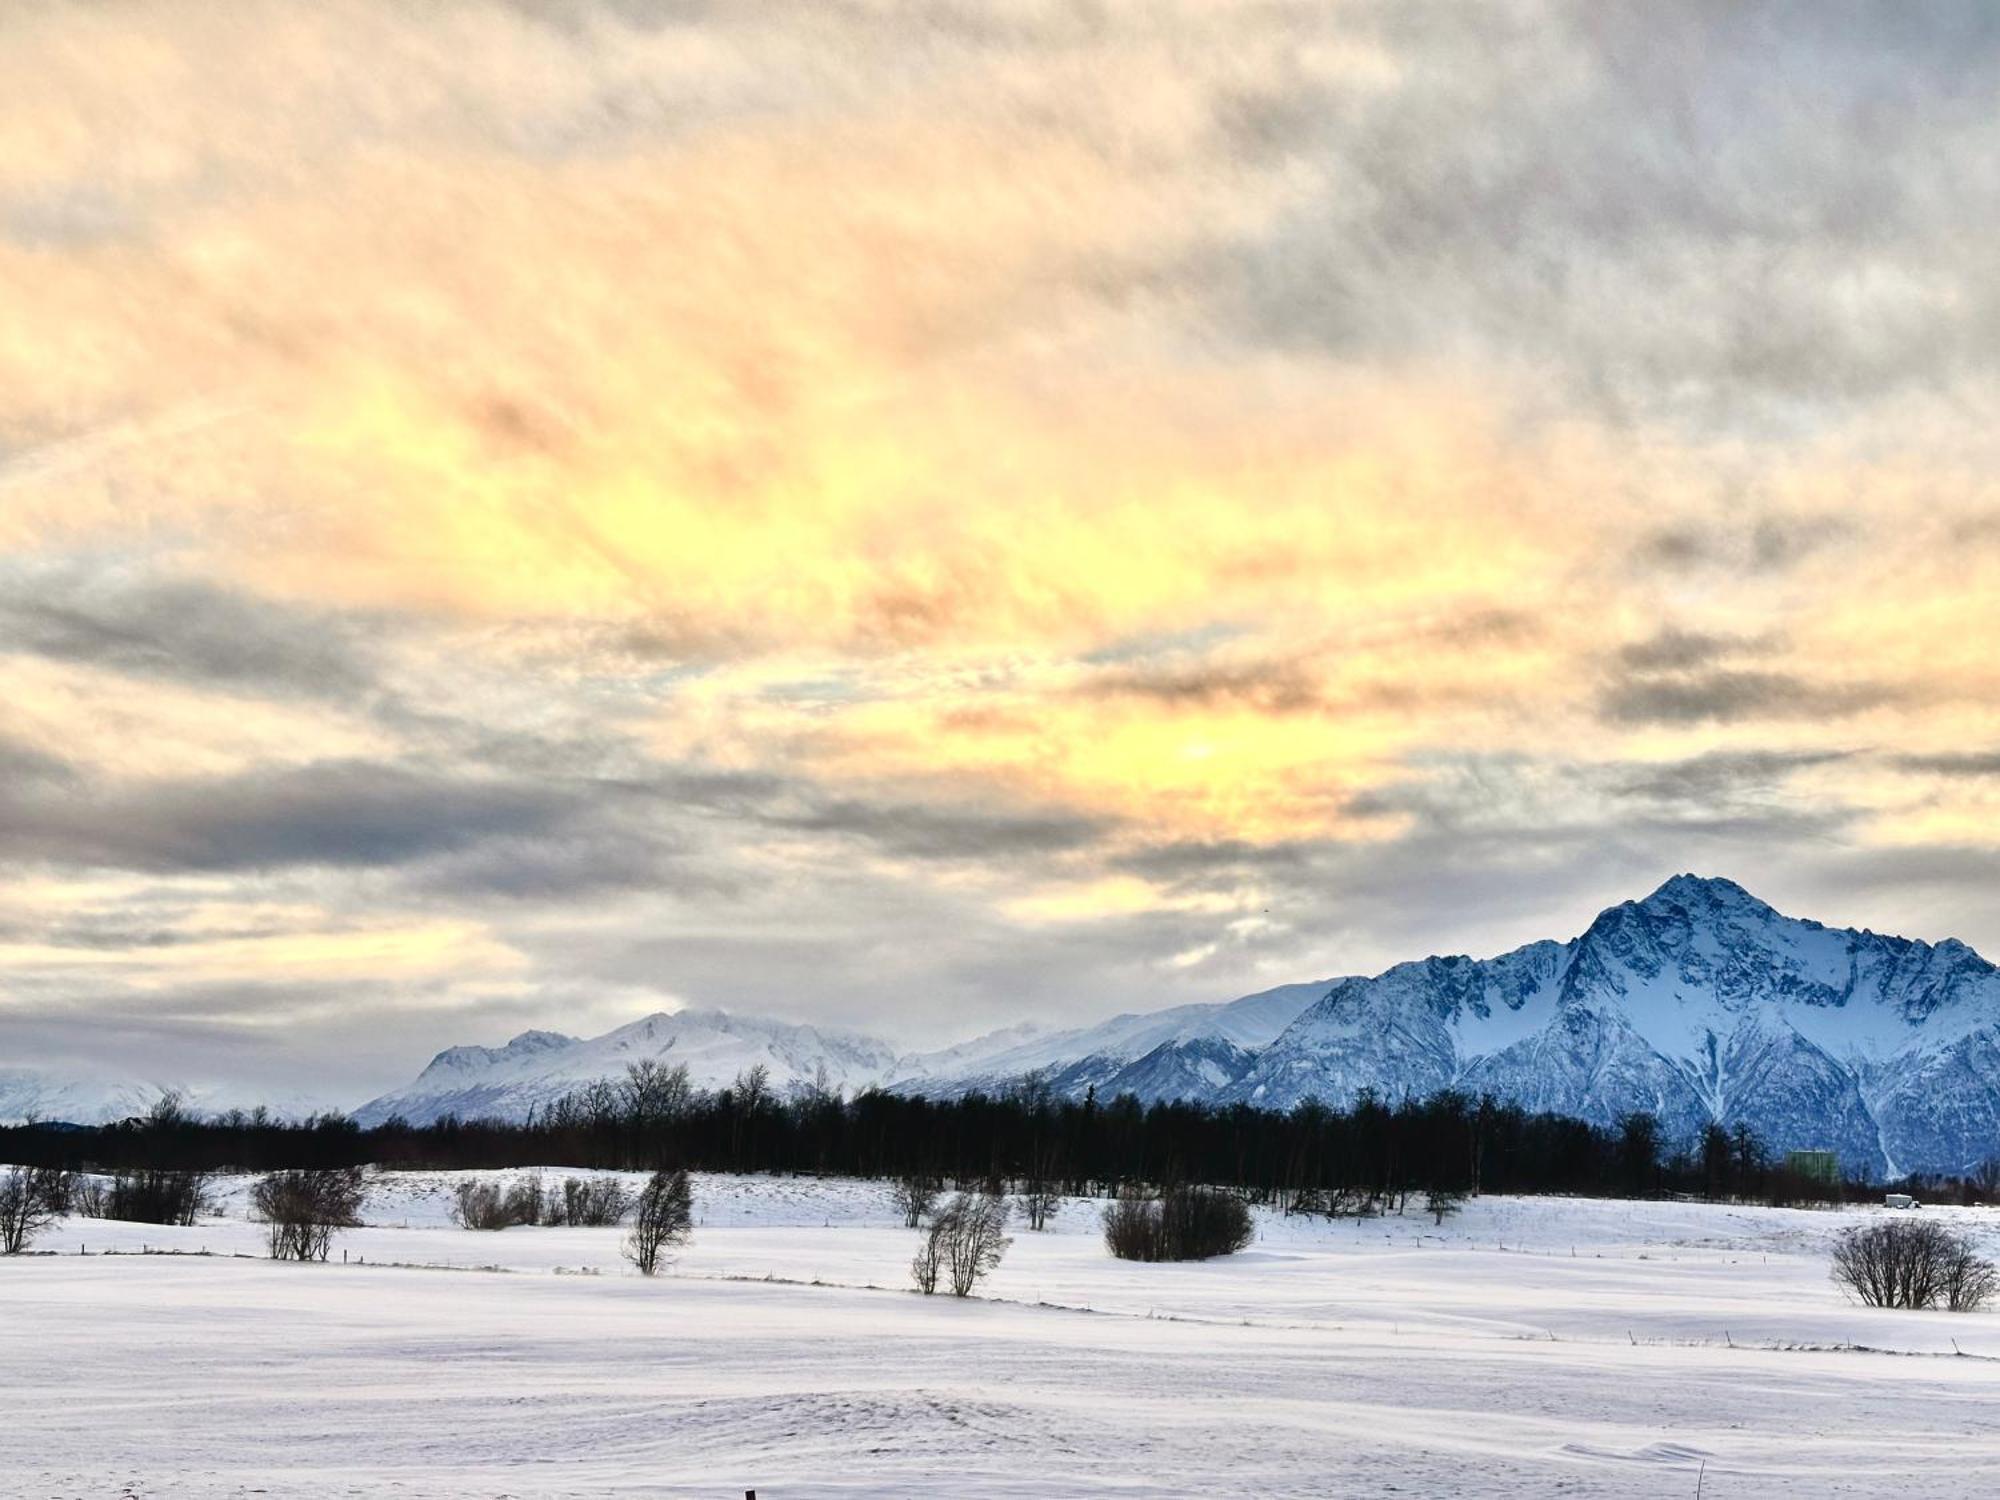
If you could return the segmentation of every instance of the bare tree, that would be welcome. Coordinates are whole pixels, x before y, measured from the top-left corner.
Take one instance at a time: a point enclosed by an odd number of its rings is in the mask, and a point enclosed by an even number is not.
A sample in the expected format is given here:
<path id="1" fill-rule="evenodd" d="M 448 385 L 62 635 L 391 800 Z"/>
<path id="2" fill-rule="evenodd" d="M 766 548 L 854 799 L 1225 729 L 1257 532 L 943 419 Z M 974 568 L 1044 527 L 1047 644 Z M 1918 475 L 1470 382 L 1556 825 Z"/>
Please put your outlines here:
<path id="1" fill-rule="evenodd" d="M 101 1176 L 75 1175 L 72 1180 L 69 1198 L 70 1212 L 85 1218 L 108 1218 L 110 1186 Z"/>
<path id="2" fill-rule="evenodd" d="M 1834 1244 L 1831 1278 L 1870 1307 L 1921 1309 L 1943 1304 L 1952 1311 L 1977 1310 L 2000 1288 L 2000 1269 L 1977 1255 L 1970 1239 L 1931 1219 L 1903 1218 L 1847 1229 Z"/>
<path id="3" fill-rule="evenodd" d="M 561 1101 L 571 1106 L 584 1123 L 594 1129 L 601 1129 L 615 1122 L 620 1116 L 626 1096 L 619 1086 L 606 1079 L 595 1079 Z"/>
<path id="4" fill-rule="evenodd" d="M 639 1196 L 634 1222 L 623 1247 L 624 1256 L 646 1277 L 656 1274 L 663 1251 L 686 1242 L 692 1232 L 692 1211 L 691 1190 L 685 1170 L 655 1172 Z"/>
<path id="5" fill-rule="evenodd" d="M 155 1130 L 176 1130 L 199 1122 L 199 1117 L 187 1104 L 185 1095 L 179 1090 L 169 1088 L 162 1091 L 149 1107 L 143 1117 L 144 1123 Z"/>
<path id="6" fill-rule="evenodd" d="M 745 1115 L 755 1115 L 770 1098 L 769 1069 L 765 1063 L 760 1062 L 738 1072 L 732 1087 Z"/>
<path id="7" fill-rule="evenodd" d="M 787 1101 L 795 1108 L 808 1113 L 826 1108 L 839 1102 L 842 1094 L 823 1058 L 816 1062 L 812 1075 L 808 1078 L 795 1079 L 786 1090 Z"/>
<path id="8" fill-rule="evenodd" d="M 896 1179 L 891 1189 L 891 1202 L 903 1214 L 906 1227 L 916 1228 L 924 1216 L 931 1213 L 941 1192 L 941 1185 L 934 1176 L 913 1170 Z"/>
<path id="9" fill-rule="evenodd" d="M 13 1255 L 21 1253 L 34 1237 L 54 1223 L 60 1215 L 38 1178 L 39 1174 L 21 1167 L 13 1167 L 0 1174 L 0 1254 Z"/>
<path id="10" fill-rule="evenodd" d="M 1031 1231 L 1041 1232 L 1062 1203 L 1058 1173 L 1058 1153 L 1052 1145 L 1042 1145 L 1030 1153 L 1028 1173 L 1023 1183 L 1023 1205 Z"/>
<path id="11" fill-rule="evenodd" d="M 958 1193 L 944 1208 L 936 1212 L 911 1268 L 918 1289 L 928 1295 L 936 1291 L 942 1276 L 954 1296 L 968 1297 L 981 1279 L 997 1267 L 1011 1241 L 1004 1231 L 1008 1210 L 1004 1199 L 995 1195 Z"/>
<path id="12" fill-rule="evenodd" d="M 365 1181 L 361 1168 L 313 1169 L 274 1172 L 259 1180 L 251 1190 L 252 1212 L 265 1222 L 270 1256 L 275 1259 L 304 1261 L 327 1260 L 334 1231 L 360 1224 L 359 1214 L 367 1193 Z"/>
<path id="13" fill-rule="evenodd" d="M 937 1289 L 945 1256 L 945 1232 L 938 1220 L 934 1218 L 931 1227 L 921 1240 L 911 1265 L 912 1278 L 918 1290 L 926 1296 L 933 1295 Z"/>
<path id="14" fill-rule="evenodd" d="M 1994 1263 L 1975 1254 L 1968 1239 L 1959 1235 L 1947 1261 L 1943 1287 L 1943 1296 L 1947 1310 L 1956 1312 L 1979 1311 L 2000 1291 L 2000 1270 Z"/>
<path id="15" fill-rule="evenodd" d="M 1426 1192 L 1425 1211 L 1433 1214 L 1436 1224 L 1441 1227 L 1446 1218 L 1457 1215 L 1463 1207 L 1464 1194 L 1456 1189 L 1433 1187 Z"/>
<path id="16" fill-rule="evenodd" d="M 79 1177 L 73 1172 L 51 1166 L 30 1169 L 31 1183 L 47 1208 L 59 1218 L 68 1216 L 75 1211 Z"/>
<path id="17" fill-rule="evenodd" d="M 660 1127 L 685 1115 L 693 1102 L 694 1090 L 687 1065 L 683 1063 L 669 1069 L 657 1059 L 650 1058 L 627 1064 L 625 1080 L 618 1087 L 625 1116 L 634 1126 L 643 1129 Z"/>
<path id="18" fill-rule="evenodd" d="M 618 1178 L 608 1176 L 591 1179 L 571 1177 L 565 1179 L 559 1192 L 547 1194 L 542 1223 L 549 1226 L 606 1227 L 620 1223 L 631 1206 L 631 1196 Z"/>

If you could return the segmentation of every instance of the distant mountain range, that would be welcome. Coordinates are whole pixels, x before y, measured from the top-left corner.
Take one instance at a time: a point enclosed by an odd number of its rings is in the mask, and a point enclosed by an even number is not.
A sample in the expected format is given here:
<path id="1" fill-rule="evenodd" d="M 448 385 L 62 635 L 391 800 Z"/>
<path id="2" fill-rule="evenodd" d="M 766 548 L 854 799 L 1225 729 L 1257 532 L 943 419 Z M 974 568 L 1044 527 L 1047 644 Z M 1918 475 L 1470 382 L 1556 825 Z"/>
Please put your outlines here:
<path id="1" fill-rule="evenodd" d="M 1329 984 L 1292 985 L 1225 1004 L 1192 1005 L 1116 1018 L 1089 1028 L 1046 1032 L 1031 1026 L 1012 1027 L 939 1052 L 900 1055 L 889 1044 L 859 1034 L 698 1009 L 652 1015 L 595 1038 L 579 1039 L 544 1031 L 528 1031 L 501 1048 L 455 1047 L 440 1053 L 409 1087 L 369 1102 L 356 1115 L 366 1125 L 399 1115 L 419 1124 L 447 1114 L 517 1118 L 593 1080 L 621 1077 L 627 1064 L 647 1057 L 687 1066 L 694 1083 L 719 1089 L 752 1065 L 764 1065 L 771 1087 L 780 1094 L 813 1081 L 823 1065 L 828 1083 L 850 1093 L 870 1085 L 939 1096 L 1006 1089 L 1039 1072 L 1056 1091 L 1078 1097 L 1094 1084 L 1103 1098 L 1130 1091 L 1147 1100 L 1205 1094 L 1240 1074 Z"/>
<path id="2" fill-rule="evenodd" d="M 167 1092 L 178 1094 L 190 1110 L 207 1114 L 261 1107 L 282 1118 L 300 1118 L 322 1112 L 339 1112 L 340 1106 L 328 1100 L 293 1091 L 263 1089 L 240 1083 L 201 1083 L 168 1077 L 111 1079 L 41 1068 L 0 1067 L 0 1123 L 37 1120 L 90 1124 L 111 1122 L 144 1114 Z"/>
<path id="3" fill-rule="evenodd" d="M 696 1084 L 719 1088 L 759 1063 L 779 1093 L 824 1074 L 847 1092 L 873 1086 L 939 1097 L 1008 1088 L 1032 1072 L 1062 1095 L 1196 1100 L 1288 1109 L 1310 1096 L 1344 1107 L 1366 1088 L 1391 1101 L 1452 1088 L 1610 1124 L 1634 1109 L 1654 1113 L 1670 1140 L 1688 1140 L 1709 1122 L 1747 1123 L 1771 1149 L 1832 1148 L 1851 1167 L 1883 1175 L 1963 1169 L 2000 1153 L 2000 972 L 1961 942 L 1931 944 L 1786 917 L 1727 880 L 1677 876 L 1644 899 L 1608 908 L 1578 938 L 1534 943 L 1495 958 L 1429 957 L 1376 975 L 1289 985 L 1223 1004 L 1188 1005 L 1063 1031 L 1015 1027 L 936 1052 L 912 1054 L 859 1034 L 698 1009 L 650 1016 L 593 1039 L 531 1030 L 500 1048 L 457 1046 L 439 1054 L 411 1085 L 361 1106 L 364 1124 L 399 1115 L 419 1123 L 448 1114 L 518 1118 L 592 1079 L 615 1078 L 641 1057 L 686 1064 Z M 0 1072 L 0 1117 L 7 1116 L 7 1076 Z"/>

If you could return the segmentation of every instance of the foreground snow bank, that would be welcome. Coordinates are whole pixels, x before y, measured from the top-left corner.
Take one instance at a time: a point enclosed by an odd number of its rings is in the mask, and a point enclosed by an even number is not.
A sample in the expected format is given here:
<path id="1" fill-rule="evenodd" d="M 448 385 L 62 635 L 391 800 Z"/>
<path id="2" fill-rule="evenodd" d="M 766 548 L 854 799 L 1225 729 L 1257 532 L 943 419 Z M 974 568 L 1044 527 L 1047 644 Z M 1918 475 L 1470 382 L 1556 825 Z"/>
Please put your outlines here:
<path id="1" fill-rule="evenodd" d="M 1021 1232 L 983 1300 L 922 1299 L 904 1291 L 914 1236 L 899 1225 L 881 1184 L 708 1176 L 697 1181 L 697 1238 L 657 1282 L 631 1276 L 611 1230 L 523 1229 L 481 1235 L 448 1227 L 454 1174 L 394 1174 L 378 1180 L 367 1227 L 346 1234 L 329 1266 L 280 1266 L 259 1259 L 261 1231 L 242 1217 L 244 1182 L 225 1183 L 223 1216 L 184 1230 L 72 1220 L 40 1242 L 51 1253 L 0 1265 L 0 1489 L 25 1494 L 312 1495 L 905 1494 L 947 1489 L 963 1494 L 1685 1494 L 1704 1467 L 1704 1495 L 1976 1494 L 1999 1454 L 2000 1318 L 1876 1312 L 1849 1305 L 1826 1280 L 1826 1243 L 1858 1214 L 1547 1199 L 1479 1199 L 1443 1228 L 1420 1216 L 1335 1224 L 1264 1217 L 1253 1249 L 1221 1262 L 1144 1267 L 1110 1260 L 1097 1237 L 1097 1204 L 1069 1204 L 1048 1234 Z M 1995 1244 L 1992 1215 L 1947 1214 Z"/>

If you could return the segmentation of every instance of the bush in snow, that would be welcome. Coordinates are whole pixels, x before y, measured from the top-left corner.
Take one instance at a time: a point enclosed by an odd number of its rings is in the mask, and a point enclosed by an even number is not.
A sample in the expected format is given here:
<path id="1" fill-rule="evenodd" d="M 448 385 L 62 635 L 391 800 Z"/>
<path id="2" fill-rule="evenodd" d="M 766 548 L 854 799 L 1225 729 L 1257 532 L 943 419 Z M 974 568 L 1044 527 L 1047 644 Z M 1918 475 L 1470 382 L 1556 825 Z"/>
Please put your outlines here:
<path id="1" fill-rule="evenodd" d="M 934 1294 L 943 1279 L 954 1296 L 968 1297 L 981 1279 L 998 1265 L 1011 1241 L 1005 1233 L 1007 1204 L 1000 1195 L 958 1193 L 945 1207 L 934 1213 L 923 1243 L 912 1263 L 912 1280 L 924 1295 Z"/>
<path id="2" fill-rule="evenodd" d="M 1038 1147 L 1031 1155 L 1028 1173 L 1022 1184 L 1022 1201 L 1030 1229 L 1038 1232 L 1045 1229 L 1050 1219 L 1060 1207 L 1062 1198 L 1058 1168 L 1058 1155 L 1053 1147 Z"/>
<path id="3" fill-rule="evenodd" d="M 631 1207 L 631 1195 L 616 1177 L 590 1179 L 571 1177 L 564 1180 L 560 1192 L 547 1194 L 542 1223 L 554 1227 L 609 1227 L 620 1223 Z"/>
<path id="4" fill-rule="evenodd" d="M 906 1227 L 916 1228 L 924 1216 L 931 1213 L 941 1192 L 941 1186 L 934 1176 L 914 1170 L 896 1179 L 891 1189 L 891 1203 L 903 1217 Z"/>
<path id="5" fill-rule="evenodd" d="M 71 1177 L 68 1212 L 87 1218 L 108 1218 L 110 1186 L 107 1181 L 100 1177 L 77 1175 Z"/>
<path id="6" fill-rule="evenodd" d="M 104 1195 L 103 1217 L 132 1222 L 187 1226 L 209 1207 L 210 1174 L 202 1171 L 146 1168 L 116 1174 Z"/>
<path id="7" fill-rule="evenodd" d="M 1249 1209 L 1238 1196 L 1215 1188 L 1182 1186 L 1169 1189 L 1157 1197 L 1124 1195 L 1104 1213 L 1106 1247 L 1118 1258 L 1142 1261 L 1185 1261 L 1235 1253 L 1247 1247 L 1255 1233 Z"/>
<path id="8" fill-rule="evenodd" d="M 493 1180 L 472 1178 L 461 1181 L 455 1189 L 453 1220 L 463 1228 L 488 1231 L 496 1231 L 522 1225 L 535 1226 L 543 1220 L 544 1194 L 539 1178 L 529 1178 L 506 1189 Z"/>
<path id="9" fill-rule="evenodd" d="M 21 1253 L 37 1234 L 51 1225 L 62 1214 L 59 1199 L 52 1192 L 48 1173 L 13 1166 L 0 1175 L 0 1254 L 13 1255 Z"/>
<path id="10" fill-rule="evenodd" d="M 2000 1269 L 1975 1253 L 1971 1240 L 1934 1220 L 1906 1218 L 1850 1228 L 1835 1242 L 1831 1278 L 1871 1307 L 1922 1309 L 1941 1305 L 1952 1311 L 1973 1311 L 1985 1304 L 2000 1287 Z"/>
<path id="11" fill-rule="evenodd" d="M 258 1181 L 250 1191 L 253 1215 L 265 1221 L 270 1255 L 277 1260 L 327 1260 L 334 1231 L 357 1225 L 367 1190 L 360 1167 L 273 1172 Z"/>
<path id="12" fill-rule="evenodd" d="M 664 1250 L 685 1243 L 692 1231 L 691 1191 L 685 1170 L 656 1171 L 639 1197 L 632 1228 L 625 1241 L 624 1254 L 645 1277 L 655 1275 Z"/>
<path id="13" fill-rule="evenodd" d="M 1425 1211 L 1432 1214 L 1437 1225 L 1441 1226 L 1447 1217 L 1455 1216 L 1462 1210 L 1465 1194 L 1454 1189 L 1432 1187 L 1426 1194 Z"/>

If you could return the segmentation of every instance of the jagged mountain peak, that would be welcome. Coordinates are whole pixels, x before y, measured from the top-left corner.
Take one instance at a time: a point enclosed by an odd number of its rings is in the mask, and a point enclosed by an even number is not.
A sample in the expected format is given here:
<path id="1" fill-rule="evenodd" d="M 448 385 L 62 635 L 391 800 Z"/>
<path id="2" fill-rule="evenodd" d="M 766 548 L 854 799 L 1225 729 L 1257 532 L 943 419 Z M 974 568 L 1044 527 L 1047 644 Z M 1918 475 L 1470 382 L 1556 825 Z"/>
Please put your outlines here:
<path id="1" fill-rule="evenodd" d="M 1493 958 L 1442 956 L 1409 960 L 1373 976 L 1284 986 L 1222 1005 L 1181 1006 L 1054 1032 L 1018 1027 L 937 1052 L 899 1056 L 886 1043 L 824 1027 L 695 1007 L 646 1016 L 592 1039 L 529 1031 L 502 1048 L 449 1048 L 411 1088 L 365 1107 L 361 1116 L 522 1113 L 588 1080 L 614 1078 L 641 1057 L 688 1064 L 697 1083 L 716 1088 L 761 1062 L 779 1091 L 812 1078 L 823 1064 L 835 1085 L 934 1094 L 1006 1091 L 1032 1072 L 1059 1094 L 1194 1099 L 1286 1109 L 1308 1097 L 1343 1105 L 1365 1088 L 1397 1100 L 1455 1087 L 1610 1125 L 1631 1109 L 1655 1114 L 1669 1140 L 1685 1140 L 1708 1122 L 1748 1123 L 1769 1148 L 1823 1147 L 1868 1170 L 1955 1170 L 2000 1151 L 2000 971 L 1959 941 L 1927 943 L 1785 916 L 1732 880 L 1679 873 L 1642 898 L 1608 907 L 1577 937 L 1539 940 Z"/>
<path id="2" fill-rule="evenodd" d="M 1672 876 L 1651 893 L 1633 905 L 1650 912 L 1679 911 L 1695 916 L 1727 919 L 1786 920 L 1771 906 L 1734 881 L 1721 877 L 1681 873 Z"/>
<path id="3" fill-rule="evenodd" d="M 574 1043 L 577 1039 L 563 1033 L 541 1029 L 531 1029 L 520 1033 L 508 1041 L 500 1051 L 508 1053 L 519 1054 L 550 1050 L 568 1046 Z"/>
<path id="4" fill-rule="evenodd" d="M 1222 1096 L 1283 1109 L 1310 1095 L 1341 1104 L 1366 1087 L 1396 1097 L 1419 1097 L 1450 1086 L 1609 1124 L 1632 1108 L 1652 1112 L 1675 1139 L 1712 1121 L 1749 1123 L 1772 1149 L 1821 1145 L 1870 1170 L 1960 1168 L 2000 1148 L 2000 973 L 1960 942 L 1926 944 L 1784 916 L 1732 881 L 1682 874 L 1643 899 L 1606 908 L 1579 937 L 1562 944 L 1533 944 L 1489 960 L 1439 959 L 1399 965 L 1371 979 L 1347 981 L 1282 1034 Z"/>

